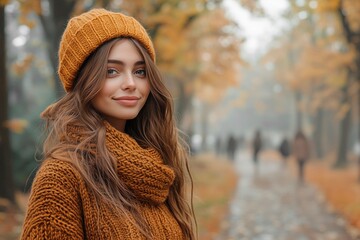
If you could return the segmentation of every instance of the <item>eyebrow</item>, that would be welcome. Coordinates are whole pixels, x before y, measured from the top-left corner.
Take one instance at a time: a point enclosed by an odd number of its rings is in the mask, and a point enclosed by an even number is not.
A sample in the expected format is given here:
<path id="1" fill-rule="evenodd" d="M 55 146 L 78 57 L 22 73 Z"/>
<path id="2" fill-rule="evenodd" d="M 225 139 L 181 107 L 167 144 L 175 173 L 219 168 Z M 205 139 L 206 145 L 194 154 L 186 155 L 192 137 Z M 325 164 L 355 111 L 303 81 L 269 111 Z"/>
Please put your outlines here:
<path id="1" fill-rule="evenodd" d="M 123 61 L 111 59 L 108 59 L 108 63 L 112 63 L 121 65 L 125 65 Z M 140 65 L 144 65 L 145 63 L 145 61 L 138 61 L 133 65 L 137 66 Z"/>

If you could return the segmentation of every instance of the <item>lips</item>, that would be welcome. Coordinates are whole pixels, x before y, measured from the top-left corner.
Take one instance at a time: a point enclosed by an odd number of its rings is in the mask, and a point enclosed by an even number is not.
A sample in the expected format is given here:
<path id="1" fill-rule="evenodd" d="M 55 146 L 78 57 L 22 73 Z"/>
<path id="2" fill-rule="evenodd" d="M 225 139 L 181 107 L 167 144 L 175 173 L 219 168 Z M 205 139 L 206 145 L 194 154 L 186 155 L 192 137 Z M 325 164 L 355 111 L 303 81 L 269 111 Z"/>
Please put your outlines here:
<path id="1" fill-rule="evenodd" d="M 123 97 L 118 97 L 112 98 L 115 100 L 138 100 L 141 98 L 134 96 L 121 96 Z"/>
<path id="2" fill-rule="evenodd" d="M 113 98 L 116 102 L 124 106 L 131 107 L 131 106 L 135 106 L 137 104 L 140 99 L 139 97 L 133 96 L 120 96 L 122 97 L 117 97 Z"/>

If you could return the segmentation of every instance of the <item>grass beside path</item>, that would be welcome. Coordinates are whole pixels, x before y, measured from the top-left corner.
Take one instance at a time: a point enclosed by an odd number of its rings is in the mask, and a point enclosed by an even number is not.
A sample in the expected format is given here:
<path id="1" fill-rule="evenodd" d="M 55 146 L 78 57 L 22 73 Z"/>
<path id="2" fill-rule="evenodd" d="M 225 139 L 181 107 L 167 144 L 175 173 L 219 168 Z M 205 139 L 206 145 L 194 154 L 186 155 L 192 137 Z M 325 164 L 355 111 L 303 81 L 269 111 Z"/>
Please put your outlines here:
<path id="1" fill-rule="evenodd" d="M 194 201 L 195 213 L 197 218 L 199 234 L 199 239 L 204 240 L 212 239 L 218 234 L 221 229 L 221 224 L 227 215 L 228 211 L 228 207 L 234 193 L 238 177 L 231 162 L 226 159 L 217 157 L 211 154 L 202 154 L 191 159 L 191 170 L 194 182 Z"/>
<path id="2" fill-rule="evenodd" d="M 318 190 L 322 193 L 326 200 L 330 211 L 334 211 L 342 215 L 346 219 L 349 224 L 348 229 L 351 235 L 356 239 L 360 239 L 360 182 L 358 181 L 359 175 L 358 163 L 355 156 L 349 156 L 348 166 L 341 168 L 334 168 L 335 156 L 334 154 L 330 154 L 322 159 L 310 159 L 305 167 L 305 181 L 317 187 Z M 264 151 L 261 156 L 265 159 L 269 160 L 278 161 L 281 165 L 281 157 L 277 151 L 270 150 L 268 151 Z M 297 172 L 296 161 L 292 156 L 287 159 L 289 170 L 297 178 Z"/>
<path id="3" fill-rule="evenodd" d="M 330 157 L 321 161 L 310 161 L 306 170 L 306 179 L 320 189 L 330 204 L 335 210 L 343 215 L 349 222 L 353 226 L 360 230 L 360 184 L 358 181 L 358 169 L 355 161 L 351 161 L 347 168 L 335 169 L 332 166 L 334 161 Z"/>
<path id="4" fill-rule="evenodd" d="M 358 180 L 358 166 L 355 157 L 350 157 L 347 167 L 343 168 L 334 168 L 335 157 L 330 154 L 328 156 L 320 160 L 311 159 L 306 165 L 305 170 L 305 181 L 308 182 L 317 187 L 324 196 L 329 204 L 328 206 L 330 210 L 334 210 L 343 216 L 349 224 L 349 230 L 352 235 L 358 237 L 360 236 L 360 183 Z M 297 170 L 295 164 L 295 159 L 291 157 L 288 160 L 290 163 L 292 173 L 296 176 L 297 174 Z"/>

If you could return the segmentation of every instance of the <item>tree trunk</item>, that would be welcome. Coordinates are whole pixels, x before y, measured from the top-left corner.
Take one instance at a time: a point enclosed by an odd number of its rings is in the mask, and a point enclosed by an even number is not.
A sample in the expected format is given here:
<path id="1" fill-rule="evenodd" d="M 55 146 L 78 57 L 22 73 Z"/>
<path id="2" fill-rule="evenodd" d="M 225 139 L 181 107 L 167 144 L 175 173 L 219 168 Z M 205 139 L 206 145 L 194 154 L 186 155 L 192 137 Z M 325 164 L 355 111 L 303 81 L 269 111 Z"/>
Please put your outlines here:
<path id="1" fill-rule="evenodd" d="M 351 116 L 351 111 L 349 110 L 344 118 L 341 122 L 341 130 L 339 142 L 339 146 L 336 163 L 335 162 L 334 167 L 344 167 L 346 166 L 348 161 L 347 158 L 347 149 L 349 132 L 350 128 Z"/>
<path id="2" fill-rule="evenodd" d="M 358 140 L 357 144 L 359 144 L 360 146 L 360 87 L 359 86 L 358 92 Z M 358 156 L 358 181 L 360 184 L 360 151 L 359 149 Z M 358 68 L 358 77 L 357 77 L 359 84 L 357 85 L 360 86 L 360 65 Z M 359 60 L 359 64 L 360 63 L 360 59 Z"/>
<path id="3" fill-rule="evenodd" d="M 72 0 L 73 1 L 65 1 L 49 0 L 50 10 L 50 16 L 46 17 L 42 15 L 39 16 L 40 20 L 42 24 L 48 44 L 48 51 L 51 65 L 54 70 L 55 87 L 56 95 L 60 97 L 64 94 L 64 90 L 62 86 L 57 73 L 58 59 L 58 50 L 61 37 L 74 8 L 76 1 Z"/>
<path id="4" fill-rule="evenodd" d="M 357 38 L 353 41 L 355 41 L 356 51 L 356 58 L 355 62 L 356 66 L 355 79 L 357 81 L 358 85 L 358 105 L 358 109 L 360 109 L 360 32 L 359 32 L 357 33 L 356 33 L 354 38 Z M 360 110 L 358 110 L 358 119 L 357 117 L 358 123 L 358 137 L 357 141 L 359 145 L 360 143 Z M 360 151 L 358 154 L 358 170 L 359 168 L 358 176 L 358 180 L 360 184 Z"/>
<path id="5" fill-rule="evenodd" d="M 177 85 L 179 93 L 178 98 L 176 102 L 175 111 L 177 123 L 178 126 L 182 126 L 183 120 L 185 115 L 189 109 L 190 103 L 191 105 L 192 96 L 189 96 L 189 94 L 187 94 L 185 90 L 185 86 L 183 82 L 179 81 L 177 81 L 178 83 Z M 188 129 L 184 129 L 182 130 L 186 130 Z"/>
<path id="6" fill-rule="evenodd" d="M 356 61 L 355 59 L 356 65 L 355 76 L 356 82 L 357 80 L 360 86 L 360 33 L 358 32 L 356 33 L 351 30 L 348 20 L 344 11 L 343 5 L 343 1 L 341 0 L 339 5 L 338 12 L 338 13 L 343 29 L 347 41 L 350 45 L 354 45 L 356 49 Z M 358 124 L 359 126 L 358 141 L 360 141 L 360 114 L 359 112 Z M 360 181 L 360 156 L 358 156 L 359 168 L 359 183 Z M 359 91 L 359 108 L 360 106 L 360 89 Z M 342 153 L 339 152 L 338 156 L 338 160 L 339 162 L 339 158 Z M 349 121 L 350 124 L 350 118 L 348 121 Z M 346 150 L 346 145 L 345 148 Z"/>
<path id="7" fill-rule="evenodd" d="M 347 152 L 348 142 L 351 120 L 351 107 L 347 112 L 345 116 L 341 121 L 340 130 L 340 135 L 338 149 L 337 159 L 334 165 L 334 167 L 344 167 L 346 166 L 348 161 L 347 158 Z M 349 69 L 348 71 L 347 82 L 343 88 L 343 97 L 342 104 L 349 104 L 348 93 L 348 88 L 351 77 L 351 70 Z"/>
<path id="8" fill-rule="evenodd" d="M 356 77 L 358 84 L 358 119 L 358 141 L 357 139 L 359 146 L 360 144 L 360 41 L 358 41 L 357 48 L 357 57 L 356 61 L 357 69 Z M 360 150 L 358 153 L 358 170 L 359 168 L 358 175 L 358 180 L 360 184 Z"/>
<path id="9" fill-rule="evenodd" d="M 7 115 L 8 111 L 7 87 L 6 70 L 6 54 L 5 37 L 0 37 L 0 110 L 1 108 L 0 115 L 0 198 L 4 198 L 8 200 L 13 203 L 15 203 L 15 199 L 14 194 L 15 190 L 14 186 L 12 170 L 12 166 L 10 154 L 10 143 L 9 132 L 7 128 L 5 128 L 3 123 L 8 119 Z M 4 6 L 0 4 L 0 26 L 1 36 L 5 36 L 5 15 Z"/>

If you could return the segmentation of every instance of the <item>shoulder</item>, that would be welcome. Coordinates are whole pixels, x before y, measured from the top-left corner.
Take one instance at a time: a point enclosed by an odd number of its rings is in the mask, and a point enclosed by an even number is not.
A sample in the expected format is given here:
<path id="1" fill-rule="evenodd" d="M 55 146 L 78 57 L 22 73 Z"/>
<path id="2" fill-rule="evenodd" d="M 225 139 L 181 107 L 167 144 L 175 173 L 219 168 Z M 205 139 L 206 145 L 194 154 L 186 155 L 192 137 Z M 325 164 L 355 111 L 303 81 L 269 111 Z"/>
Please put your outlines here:
<path id="1" fill-rule="evenodd" d="M 41 187 L 41 188 L 45 187 L 49 188 L 53 186 L 65 185 L 67 187 L 73 188 L 77 188 L 81 178 L 80 174 L 73 164 L 67 161 L 54 159 L 47 159 L 42 162 L 36 174 L 36 176 L 34 180 L 33 187 Z"/>
<path id="2" fill-rule="evenodd" d="M 47 159 L 42 162 L 38 171 L 37 175 L 41 175 L 45 174 L 45 175 L 49 174 L 59 176 L 75 177 L 76 179 L 79 175 L 79 172 L 71 162 L 63 160 L 61 160 L 50 158 L 51 159 Z"/>
<path id="3" fill-rule="evenodd" d="M 76 169 L 71 163 L 54 159 L 46 159 L 41 165 L 37 173 L 32 186 L 22 232 L 22 239 L 83 239 L 82 220 L 82 205 L 79 187 L 81 181 L 80 176 Z"/>
<path id="4" fill-rule="evenodd" d="M 71 163 L 54 159 L 46 159 L 41 165 L 36 175 L 32 185 L 29 201 L 29 209 L 32 211 L 39 211 L 38 206 L 41 202 L 42 208 L 48 207 L 50 209 L 54 208 L 53 205 L 62 205 L 64 208 L 81 204 L 80 203 L 80 185 L 82 181 L 79 173 Z"/>

